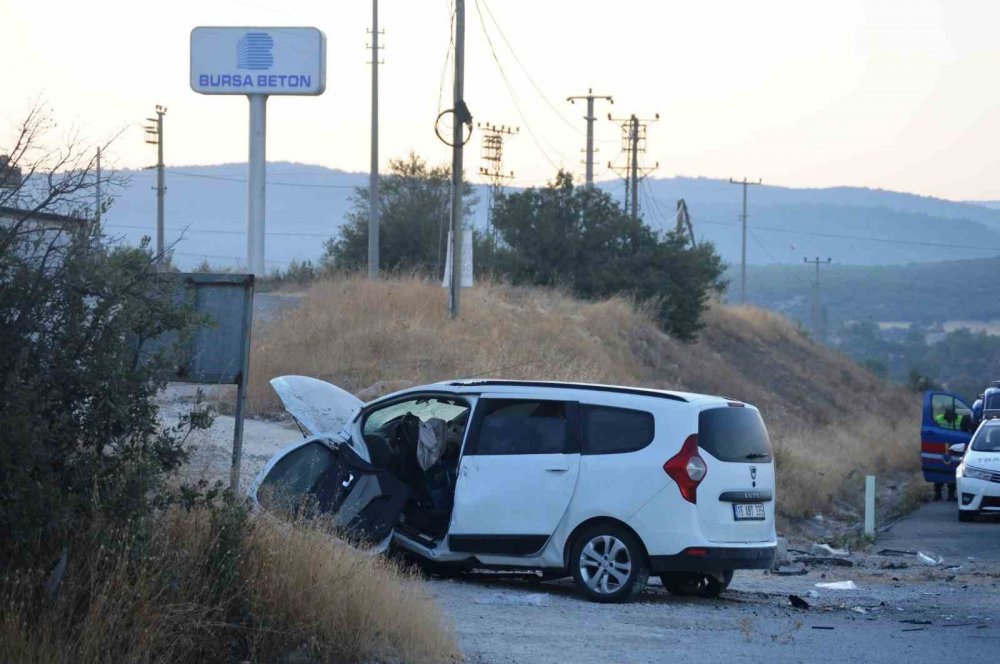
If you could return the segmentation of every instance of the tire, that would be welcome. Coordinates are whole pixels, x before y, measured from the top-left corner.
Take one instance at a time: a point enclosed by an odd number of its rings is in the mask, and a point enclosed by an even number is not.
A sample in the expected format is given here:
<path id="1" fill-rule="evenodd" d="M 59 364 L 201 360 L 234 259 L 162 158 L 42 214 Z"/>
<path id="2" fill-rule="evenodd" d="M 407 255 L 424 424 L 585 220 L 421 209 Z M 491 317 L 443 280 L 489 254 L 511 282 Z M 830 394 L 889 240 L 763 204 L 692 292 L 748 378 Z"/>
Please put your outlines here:
<path id="1" fill-rule="evenodd" d="M 623 527 L 610 523 L 601 523 L 586 528 L 575 538 L 570 555 L 570 566 L 573 578 L 581 592 L 591 601 L 602 603 L 613 603 L 624 602 L 644 588 L 649 574 L 646 552 L 637 537 Z"/>
<path id="2" fill-rule="evenodd" d="M 693 572 L 682 572 L 660 575 L 661 584 L 673 595 L 678 596 L 691 596 L 711 599 L 719 597 L 729 586 L 735 573 L 731 570 L 723 571 L 723 578 L 722 582 L 715 575 Z"/>
<path id="3" fill-rule="evenodd" d="M 974 511 L 958 510 L 958 520 L 961 522 L 969 522 L 974 521 L 977 513 Z"/>

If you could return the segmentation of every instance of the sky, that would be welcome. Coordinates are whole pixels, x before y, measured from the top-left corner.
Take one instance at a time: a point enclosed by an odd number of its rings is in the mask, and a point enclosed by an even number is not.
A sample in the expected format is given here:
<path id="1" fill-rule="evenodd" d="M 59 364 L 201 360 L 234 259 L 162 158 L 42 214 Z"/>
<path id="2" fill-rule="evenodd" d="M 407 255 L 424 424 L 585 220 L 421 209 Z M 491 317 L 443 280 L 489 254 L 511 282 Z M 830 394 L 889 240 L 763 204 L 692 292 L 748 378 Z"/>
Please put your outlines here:
<path id="1" fill-rule="evenodd" d="M 565 97 L 593 92 L 614 95 L 615 105 L 598 104 L 596 175 L 613 180 L 607 161 L 621 161 L 620 128 L 606 116 L 661 116 L 649 129 L 645 165 L 659 164 L 653 176 L 746 177 L 789 187 L 868 186 L 961 200 L 1000 199 L 1000 88 L 994 81 L 1000 61 L 1000 3 L 990 0 L 789 0 L 668 2 L 661 0 L 574 1 L 534 0 L 468 0 L 466 11 L 466 102 L 476 121 L 519 126 L 521 131 L 505 143 L 505 170 L 515 171 L 514 185 L 540 184 L 562 167 L 583 175 L 584 105 L 569 105 Z M 248 105 L 244 97 L 198 95 L 189 88 L 189 31 L 199 25 L 316 26 L 327 36 L 327 90 L 320 97 L 272 97 L 268 104 L 268 159 L 312 163 L 353 171 L 369 170 L 370 74 L 367 28 L 371 25 L 371 2 L 318 0 L 107 0 L 0 1 L 0 22 L 5 38 L 4 94 L 0 96 L 0 152 L 34 99 L 42 99 L 63 132 L 74 128 L 96 143 L 122 132 L 104 159 L 119 168 L 139 168 L 155 162 L 155 149 L 143 142 L 142 123 L 157 103 L 167 106 L 163 143 L 168 166 L 246 161 Z M 451 0 L 380 0 L 380 25 L 385 31 L 380 93 L 380 164 L 414 151 L 435 164 L 450 161 L 449 149 L 437 140 L 432 127 L 439 110 L 451 106 L 451 72 L 445 69 L 450 30 Z M 466 151 L 466 172 L 478 171 L 480 133 L 476 132 Z"/>

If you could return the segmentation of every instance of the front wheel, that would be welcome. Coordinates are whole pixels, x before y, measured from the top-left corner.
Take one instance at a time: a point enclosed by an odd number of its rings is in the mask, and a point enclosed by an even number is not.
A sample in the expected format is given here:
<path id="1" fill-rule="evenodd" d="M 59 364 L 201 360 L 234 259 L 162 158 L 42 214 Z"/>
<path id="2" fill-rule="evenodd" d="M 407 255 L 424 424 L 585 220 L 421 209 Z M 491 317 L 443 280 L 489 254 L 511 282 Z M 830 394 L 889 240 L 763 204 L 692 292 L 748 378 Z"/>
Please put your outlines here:
<path id="1" fill-rule="evenodd" d="M 598 524 L 583 531 L 576 539 L 572 548 L 570 558 L 573 577 L 580 590 L 592 601 L 604 603 L 623 602 L 643 589 L 648 579 L 648 565 L 645 552 L 637 538 L 622 527 L 612 524 Z"/>
<path id="2" fill-rule="evenodd" d="M 661 583 L 673 596 L 690 596 L 706 598 L 716 598 L 729 587 L 734 575 L 732 569 L 722 572 L 722 581 L 713 574 L 689 572 L 680 572 L 660 575 Z"/>
<path id="3" fill-rule="evenodd" d="M 958 513 L 958 520 L 961 522 L 969 522 L 974 521 L 977 512 L 973 511 L 959 510 Z"/>

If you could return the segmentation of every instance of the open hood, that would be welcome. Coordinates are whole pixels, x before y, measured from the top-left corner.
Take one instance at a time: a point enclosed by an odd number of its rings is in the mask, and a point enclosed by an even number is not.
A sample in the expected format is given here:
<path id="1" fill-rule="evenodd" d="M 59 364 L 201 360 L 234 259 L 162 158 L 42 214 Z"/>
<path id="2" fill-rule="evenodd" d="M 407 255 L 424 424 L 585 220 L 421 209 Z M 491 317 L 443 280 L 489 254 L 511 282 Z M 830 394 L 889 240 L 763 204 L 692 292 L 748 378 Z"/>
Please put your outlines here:
<path id="1" fill-rule="evenodd" d="M 348 392 L 327 382 L 306 376 L 291 375 L 273 378 L 270 383 L 282 401 L 286 411 L 313 436 L 325 433 L 332 434 L 339 433 L 357 410 L 363 406 L 364 402 Z"/>

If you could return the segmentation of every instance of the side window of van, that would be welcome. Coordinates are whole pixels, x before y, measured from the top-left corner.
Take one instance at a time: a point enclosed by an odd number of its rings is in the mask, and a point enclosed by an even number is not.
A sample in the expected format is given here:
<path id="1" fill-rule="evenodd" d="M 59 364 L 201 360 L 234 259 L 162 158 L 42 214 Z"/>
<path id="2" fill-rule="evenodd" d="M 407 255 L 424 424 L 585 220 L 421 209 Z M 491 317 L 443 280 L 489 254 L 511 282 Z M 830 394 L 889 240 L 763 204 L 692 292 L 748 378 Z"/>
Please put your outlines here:
<path id="1" fill-rule="evenodd" d="M 567 437 L 567 414 L 566 403 L 559 401 L 491 399 L 482 401 L 483 412 L 476 417 L 481 422 L 475 454 L 484 455 L 558 454 L 565 452 Z"/>
<path id="2" fill-rule="evenodd" d="M 582 428 L 583 436 L 582 453 L 591 455 L 634 452 L 646 447 L 654 438 L 654 417 L 650 412 L 614 407 L 582 405 L 581 410 L 583 423 Z"/>

